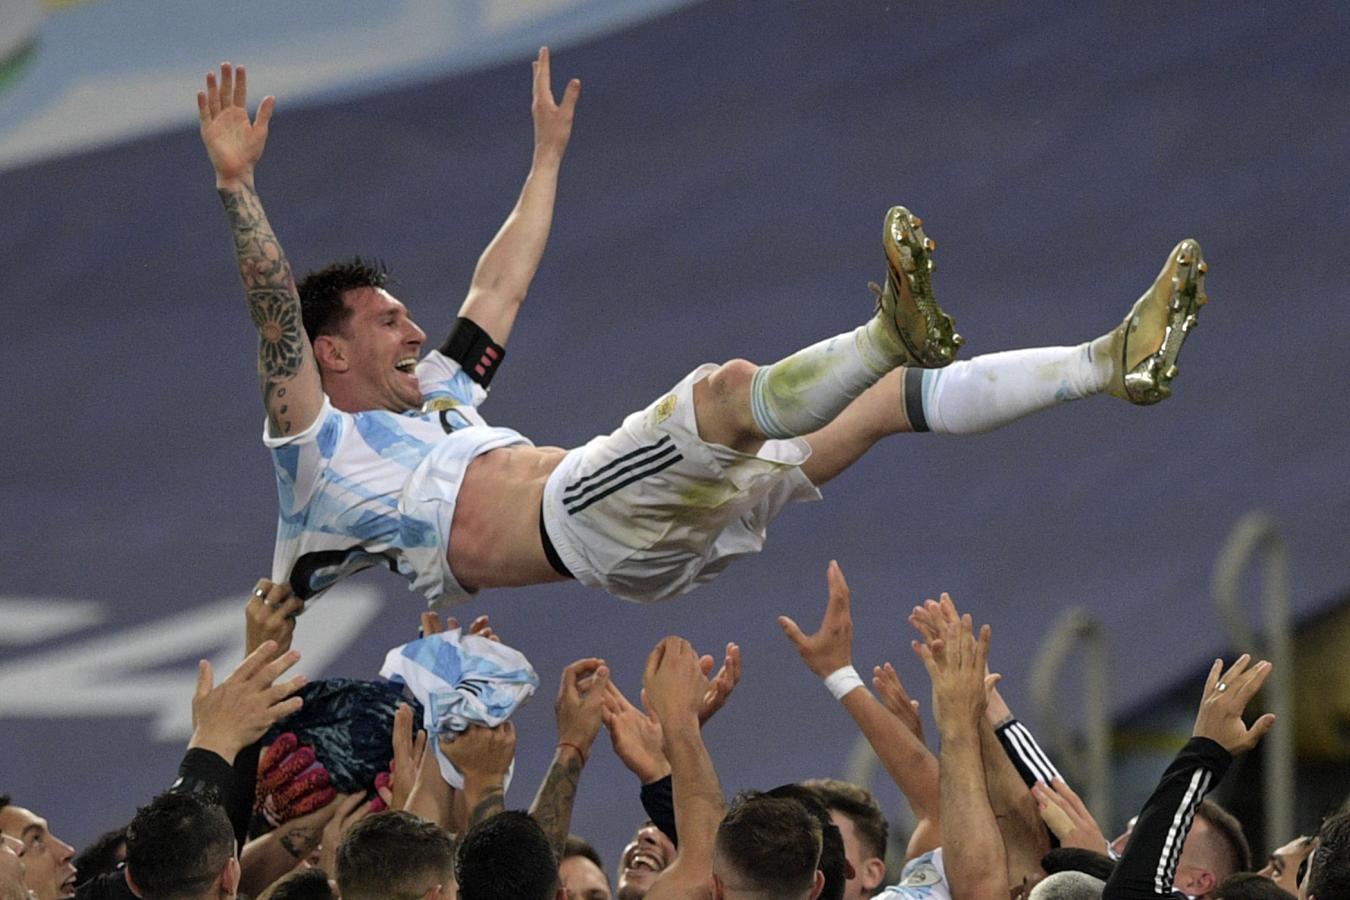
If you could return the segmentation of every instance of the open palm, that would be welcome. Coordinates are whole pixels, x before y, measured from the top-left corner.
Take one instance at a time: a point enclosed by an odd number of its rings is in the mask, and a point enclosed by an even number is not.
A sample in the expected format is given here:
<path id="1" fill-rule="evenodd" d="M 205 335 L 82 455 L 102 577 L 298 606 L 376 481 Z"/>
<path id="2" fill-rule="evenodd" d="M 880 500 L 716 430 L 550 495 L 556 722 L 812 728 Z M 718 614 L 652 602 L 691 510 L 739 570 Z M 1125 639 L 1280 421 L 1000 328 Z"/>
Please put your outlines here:
<path id="1" fill-rule="evenodd" d="M 236 69 L 228 63 L 221 63 L 219 78 L 212 72 L 206 76 L 206 91 L 197 94 L 201 136 L 219 181 L 249 178 L 264 149 L 268 133 L 268 126 L 275 103 L 272 96 L 265 97 L 258 109 L 256 119 L 251 122 L 247 110 L 246 72 L 242 66 Z"/>

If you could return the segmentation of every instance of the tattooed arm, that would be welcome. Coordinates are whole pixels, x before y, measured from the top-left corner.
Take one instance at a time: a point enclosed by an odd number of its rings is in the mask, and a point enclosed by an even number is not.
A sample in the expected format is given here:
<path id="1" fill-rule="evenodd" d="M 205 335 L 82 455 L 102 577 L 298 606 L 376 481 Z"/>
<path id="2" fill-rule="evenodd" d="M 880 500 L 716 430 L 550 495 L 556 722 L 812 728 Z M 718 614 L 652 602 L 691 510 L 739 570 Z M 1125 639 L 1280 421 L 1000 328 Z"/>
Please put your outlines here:
<path id="1" fill-rule="evenodd" d="M 535 144 L 532 165 L 517 203 L 478 261 L 469 291 L 458 315 L 472 320 L 499 344 L 505 345 L 517 314 L 540 263 L 551 228 L 559 171 L 571 131 L 574 113 L 580 90 L 580 80 L 573 79 L 567 85 L 560 104 L 554 100 L 551 85 L 549 52 L 543 48 L 534 64 L 532 115 L 534 123 Z"/>
<path id="2" fill-rule="evenodd" d="M 584 658 L 564 668 L 555 705 L 558 734 L 558 742 L 553 760 L 529 811 L 548 836 L 556 857 L 561 861 L 568 835 L 574 802 L 582 769 L 600 729 L 605 691 L 609 682 L 609 670 L 599 658 Z"/>
<path id="3" fill-rule="evenodd" d="M 246 109 L 246 72 L 223 62 L 218 81 L 214 72 L 206 75 L 206 91 L 197 93 L 201 137 L 216 174 L 217 188 L 230 223 L 237 260 L 251 318 L 259 336 L 258 373 L 271 433 L 279 437 L 303 431 L 314 421 L 323 405 L 322 387 L 313 352 L 303 328 L 300 304 L 289 262 L 269 224 L 253 184 L 253 170 L 263 151 L 275 102 L 271 95 L 263 100 L 252 123 Z"/>

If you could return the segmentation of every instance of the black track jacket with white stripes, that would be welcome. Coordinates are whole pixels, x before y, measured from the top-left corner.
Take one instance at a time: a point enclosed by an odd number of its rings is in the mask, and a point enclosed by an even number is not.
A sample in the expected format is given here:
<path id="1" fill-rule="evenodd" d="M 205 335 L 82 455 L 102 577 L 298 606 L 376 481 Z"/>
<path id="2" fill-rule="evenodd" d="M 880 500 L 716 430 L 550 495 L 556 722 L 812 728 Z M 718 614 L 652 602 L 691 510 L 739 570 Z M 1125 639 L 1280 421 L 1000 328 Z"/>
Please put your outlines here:
<path id="1" fill-rule="evenodd" d="M 1140 814 L 1127 846 L 1103 892 L 1103 900 L 1141 900 L 1145 898 L 1176 898 L 1185 896 L 1172 888 L 1179 856 L 1199 804 L 1224 775 L 1234 758 L 1221 745 L 1207 738 L 1192 737 L 1168 767 Z"/>

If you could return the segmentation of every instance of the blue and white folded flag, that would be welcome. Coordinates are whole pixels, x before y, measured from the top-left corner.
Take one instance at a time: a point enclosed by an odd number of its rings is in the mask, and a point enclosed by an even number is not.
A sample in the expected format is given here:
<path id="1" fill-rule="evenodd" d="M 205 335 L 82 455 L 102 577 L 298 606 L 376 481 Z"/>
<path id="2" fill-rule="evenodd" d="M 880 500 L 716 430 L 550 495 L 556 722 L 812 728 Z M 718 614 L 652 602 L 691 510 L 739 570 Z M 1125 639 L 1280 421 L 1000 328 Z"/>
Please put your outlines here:
<path id="1" fill-rule="evenodd" d="M 515 710 L 532 696 L 539 684 L 538 676 L 522 653 L 501 643 L 475 635 L 464 635 L 458 628 L 413 641 L 390 650 L 380 673 L 382 677 L 407 686 L 424 710 L 424 726 L 432 738 L 428 743 L 435 753 L 443 778 L 456 789 L 463 788 L 463 778 L 441 751 L 435 737 L 462 734 L 472 723 L 494 727 L 506 721 Z M 513 763 L 505 778 L 508 786 L 515 767 Z"/>

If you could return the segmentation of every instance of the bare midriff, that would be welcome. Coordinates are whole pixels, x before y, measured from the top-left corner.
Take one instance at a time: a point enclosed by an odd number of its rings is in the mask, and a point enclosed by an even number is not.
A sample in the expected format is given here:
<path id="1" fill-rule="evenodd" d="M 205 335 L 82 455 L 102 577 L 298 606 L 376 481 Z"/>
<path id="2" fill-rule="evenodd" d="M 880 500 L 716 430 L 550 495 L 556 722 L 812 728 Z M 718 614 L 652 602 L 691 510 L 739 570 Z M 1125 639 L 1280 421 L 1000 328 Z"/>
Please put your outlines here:
<path id="1" fill-rule="evenodd" d="M 513 446 L 492 450 L 474 459 L 468 466 L 457 498 L 446 557 L 457 581 L 467 589 L 518 586 L 564 580 L 547 561 L 540 534 L 540 520 L 544 488 L 550 474 L 561 461 L 567 451 L 554 447 Z"/>

